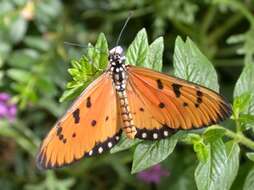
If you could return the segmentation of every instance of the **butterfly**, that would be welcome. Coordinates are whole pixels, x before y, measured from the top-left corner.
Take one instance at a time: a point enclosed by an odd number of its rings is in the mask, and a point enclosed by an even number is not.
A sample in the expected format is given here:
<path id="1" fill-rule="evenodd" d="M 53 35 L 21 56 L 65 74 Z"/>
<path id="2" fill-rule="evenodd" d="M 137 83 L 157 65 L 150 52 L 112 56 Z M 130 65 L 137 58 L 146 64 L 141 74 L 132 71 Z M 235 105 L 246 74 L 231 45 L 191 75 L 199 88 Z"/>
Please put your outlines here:
<path id="1" fill-rule="evenodd" d="M 215 124 L 228 118 L 231 114 L 232 110 L 230 105 L 225 98 L 216 92 L 202 86 L 149 69 L 125 64 L 125 58 L 122 47 L 118 46 L 110 50 L 108 59 L 109 63 L 107 69 L 93 82 L 86 88 L 63 117 L 58 121 L 42 143 L 37 158 L 37 165 L 44 169 L 61 167 L 72 163 L 84 157 L 90 157 L 94 155 L 101 154 L 115 145 L 119 141 L 121 133 L 124 132 L 128 138 L 132 139 L 136 138 L 150 140 L 156 140 L 168 137 L 180 130 L 196 129 Z"/>

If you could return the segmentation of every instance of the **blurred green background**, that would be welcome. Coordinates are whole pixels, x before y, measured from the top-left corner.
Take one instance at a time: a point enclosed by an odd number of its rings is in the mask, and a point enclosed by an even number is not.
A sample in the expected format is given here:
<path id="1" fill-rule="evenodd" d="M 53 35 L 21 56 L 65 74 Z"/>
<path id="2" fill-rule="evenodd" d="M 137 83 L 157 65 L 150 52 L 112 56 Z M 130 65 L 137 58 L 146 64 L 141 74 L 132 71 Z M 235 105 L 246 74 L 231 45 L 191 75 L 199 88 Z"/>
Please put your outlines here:
<path id="1" fill-rule="evenodd" d="M 114 47 L 117 38 L 130 10 L 134 11 L 133 16 L 123 34 L 120 44 L 126 49 L 140 29 L 145 28 L 151 41 L 162 35 L 165 41 L 164 62 L 164 69 L 167 73 L 172 71 L 172 62 L 175 40 L 177 35 L 184 37 L 189 36 L 214 65 L 218 73 L 222 92 L 231 101 L 233 89 L 245 62 L 253 61 L 254 51 L 254 0 L 156 0 L 75 0 L 71 1 L 49 0 L 0 0 L 0 189 L 32 189 L 36 190 L 53 189 L 171 189 L 196 189 L 193 173 L 197 164 L 197 160 L 191 146 L 179 144 L 172 155 L 160 165 L 157 183 L 151 183 L 130 173 L 132 158 L 132 150 L 125 151 L 117 154 L 106 154 L 94 158 L 83 160 L 66 168 L 53 171 L 39 171 L 35 165 L 34 157 L 41 140 L 53 125 L 57 119 L 67 108 L 70 102 L 59 103 L 59 99 L 64 91 L 66 83 L 70 80 L 67 70 L 70 66 L 71 59 L 81 57 L 88 49 L 63 44 L 66 42 L 74 42 L 85 46 L 89 42 L 94 43 L 98 35 L 102 32 L 106 35 L 110 47 Z M 250 164 L 246 160 L 242 159 L 239 173 L 232 189 L 241 189 Z"/>

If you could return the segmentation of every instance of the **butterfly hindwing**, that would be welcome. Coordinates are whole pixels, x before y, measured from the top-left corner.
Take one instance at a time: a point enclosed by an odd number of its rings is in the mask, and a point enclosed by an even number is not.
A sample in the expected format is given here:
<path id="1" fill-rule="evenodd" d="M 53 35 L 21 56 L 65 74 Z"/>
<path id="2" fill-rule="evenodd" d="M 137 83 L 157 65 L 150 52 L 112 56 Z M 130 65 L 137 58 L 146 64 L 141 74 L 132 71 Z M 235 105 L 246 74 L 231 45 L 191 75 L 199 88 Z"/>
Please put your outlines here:
<path id="1" fill-rule="evenodd" d="M 60 167 L 80 159 L 85 156 L 90 156 L 101 153 L 115 145 L 119 139 L 119 136 L 121 132 L 119 119 L 117 111 L 117 100 L 110 76 L 108 73 L 104 73 L 96 80 L 86 88 L 86 89 L 72 106 L 68 112 L 59 120 L 55 126 L 49 133 L 43 142 L 37 157 L 37 163 L 40 168 L 51 168 Z"/>
<path id="2" fill-rule="evenodd" d="M 128 66 L 128 79 L 127 92 L 130 105 L 130 109 L 132 112 L 135 125 L 137 129 L 136 137 L 144 139 L 157 139 L 166 137 L 180 129 L 185 130 L 199 128 L 215 124 L 229 117 L 231 113 L 231 107 L 221 95 L 209 89 L 184 80 L 172 77 L 149 69 L 132 66 Z"/>

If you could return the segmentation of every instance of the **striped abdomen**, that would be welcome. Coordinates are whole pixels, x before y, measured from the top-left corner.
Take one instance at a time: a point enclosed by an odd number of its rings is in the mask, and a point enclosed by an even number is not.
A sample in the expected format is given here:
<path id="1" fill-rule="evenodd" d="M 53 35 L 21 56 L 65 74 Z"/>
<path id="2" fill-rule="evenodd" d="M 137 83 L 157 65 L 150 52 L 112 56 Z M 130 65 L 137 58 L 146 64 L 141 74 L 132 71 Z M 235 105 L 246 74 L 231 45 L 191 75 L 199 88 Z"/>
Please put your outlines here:
<path id="1" fill-rule="evenodd" d="M 126 134 L 128 138 L 133 139 L 134 139 L 135 136 L 137 132 L 135 127 L 132 115 L 130 111 L 128 99 L 125 90 L 121 91 L 117 91 L 118 97 L 119 97 L 121 117 L 122 118 L 123 126 L 122 128 Z"/>

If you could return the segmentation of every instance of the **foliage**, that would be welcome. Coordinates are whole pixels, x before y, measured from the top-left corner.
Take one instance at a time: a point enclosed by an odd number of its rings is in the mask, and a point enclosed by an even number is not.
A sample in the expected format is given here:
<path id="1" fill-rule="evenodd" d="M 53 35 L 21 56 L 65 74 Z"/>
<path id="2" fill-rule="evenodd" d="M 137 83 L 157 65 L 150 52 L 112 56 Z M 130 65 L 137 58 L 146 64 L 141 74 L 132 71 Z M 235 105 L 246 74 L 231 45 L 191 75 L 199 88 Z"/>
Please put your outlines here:
<path id="1" fill-rule="evenodd" d="M 186 1 L 182 0 L 171 1 L 165 0 L 153 1 L 149 0 L 137 1 L 111 0 L 106 1 L 96 0 L 67 2 L 56 0 L 33 1 L 29 0 L 1 0 L 0 5 L 0 93 L 8 94 L 13 98 L 4 102 L 5 106 L 18 105 L 17 116 L 12 120 L 0 116 L 0 186 L 4 189 L 147 189 L 153 189 L 155 184 L 144 184 L 133 174 L 159 163 L 169 171 L 170 175 L 162 178 L 156 189 L 197 189 L 201 190 L 232 189 L 252 189 L 254 178 L 253 166 L 254 134 L 254 44 L 254 18 L 253 14 L 254 6 L 251 1 L 227 0 Z M 218 125 L 211 126 L 204 130 L 181 132 L 167 139 L 153 142 L 138 140 L 128 140 L 124 134 L 119 142 L 108 154 L 84 160 L 66 168 L 52 171 L 40 171 L 35 168 L 34 158 L 40 142 L 59 116 L 63 114 L 67 107 L 67 100 L 74 100 L 107 66 L 108 47 L 112 47 L 115 43 L 122 25 L 128 14 L 129 10 L 133 10 L 133 17 L 124 32 L 121 44 L 126 50 L 127 63 L 150 68 L 180 77 L 223 93 L 232 101 L 233 113 L 231 120 Z M 84 48 L 64 45 L 65 40 L 89 45 Z"/>

